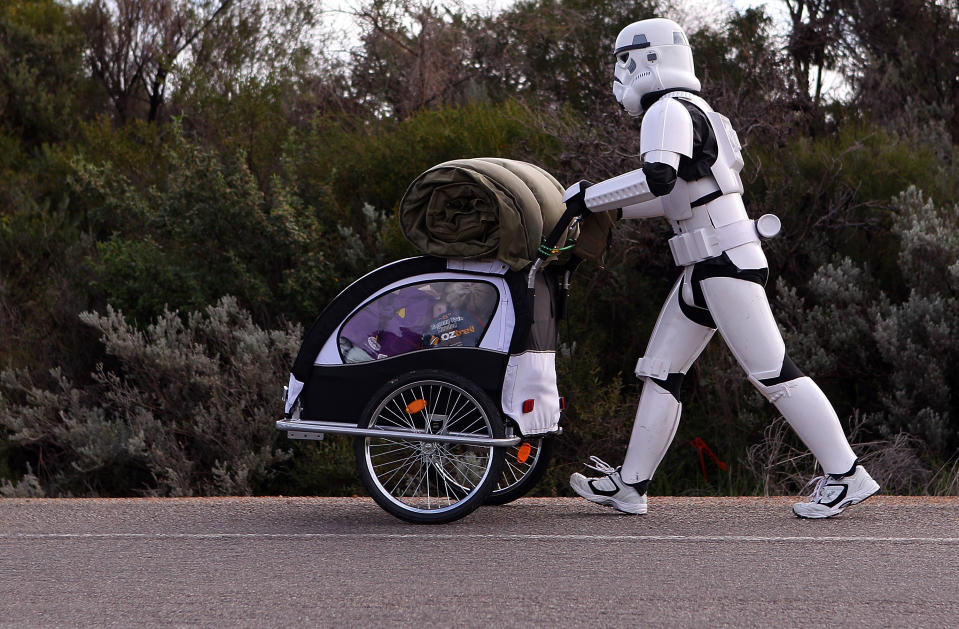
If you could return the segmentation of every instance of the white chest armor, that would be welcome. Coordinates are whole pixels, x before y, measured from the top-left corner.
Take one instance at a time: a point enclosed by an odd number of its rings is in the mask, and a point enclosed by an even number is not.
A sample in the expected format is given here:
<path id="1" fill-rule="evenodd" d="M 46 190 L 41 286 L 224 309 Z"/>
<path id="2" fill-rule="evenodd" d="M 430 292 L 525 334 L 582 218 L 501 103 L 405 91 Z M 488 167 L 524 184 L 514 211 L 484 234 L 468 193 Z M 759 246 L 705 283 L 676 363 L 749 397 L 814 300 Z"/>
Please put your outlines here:
<path id="1" fill-rule="evenodd" d="M 678 176 L 671 193 L 657 198 L 649 189 L 643 170 L 639 169 L 596 184 L 585 191 L 585 204 L 593 212 L 622 208 L 624 218 L 646 218 L 663 215 L 669 220 L 676 234 L 668 243 L 677 266 L 686 266 L 727 253 L 739 268 L 759 268 L 767 265 L 760 246 L 756 223 L 749 219 L 742 202 L 743 185 L 739 174 L 744 164 L 739 140 L 728 119 L 712 110 L 704 100 L 688 92 L 672 92 L 662 97 L 646 112 L 641 125 L 640 151 L 644 161 L 668 164 L 677 170 L 682 156 L 692 158 L 694 138 L 692 118 L 680 99 L 690 101 L 704 113 L 716 139 L 718 156 L 710 168 L 710 174 L 695 181 L 687 181 Z M 767 225 L 778 220 L 771 216 L 763 219 Z M 762 236 L 775 235 L 768 229 L 764 229 Z"/>
<path id="2" fill-rule="evenodd" d="M 739 174 L 744 165 L 740 141 L 728 118 L 712 110 L 710 106 L 700 97 L 686 92 L 675 92 L 666 95 L 667 98 L 678 98 L 689 101 L 705 113 L 707 120 L 712 128 L 717 144 L 717 158 L 711 168 L 711 172 L 722 194 L 740 193 L 744 191 L 742 182 Z"/>
<path id="3" fill-rule="evenodd" d="M 728 252 L 740 268 L 755 268 L 765 265 L 765 257 L 762 253 L 755 223 L 749 219 L 742 202 L 743 183 L 739 174 L 744 165 L 740 141 L 728 118 L 714 111 L 702 98 L 687 92 L 672 92 L 660 99 L 646 114 L 641 133 L 641 152 L 646 160 L 655 159 L 668 150 L 692 158 L 693 131 L 692 122 L 688 110 L 676 100 L 688 100 L 704 113 L 716 139 L 718 156 L 710 168 L 710 175 L 694 181 L 688 181 L 678 178 L 672 191 L 662 199 L 663 213 L 672 225 L 676 234 L 668 243 L 677 266 L 687 266 Z"/>

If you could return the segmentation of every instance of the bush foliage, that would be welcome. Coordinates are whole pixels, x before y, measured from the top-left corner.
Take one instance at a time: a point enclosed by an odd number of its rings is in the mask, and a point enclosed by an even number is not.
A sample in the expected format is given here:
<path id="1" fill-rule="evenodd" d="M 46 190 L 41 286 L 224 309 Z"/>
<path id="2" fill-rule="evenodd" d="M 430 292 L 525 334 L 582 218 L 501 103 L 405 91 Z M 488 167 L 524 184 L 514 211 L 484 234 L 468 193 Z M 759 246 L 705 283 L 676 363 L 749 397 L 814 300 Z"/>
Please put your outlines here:
<path id="1" fill-rule="evenodd" d="M 0 9 L 0 495 L 199 495 L 264 493 L 350 495 L 358 490 L 348 441 L 334 437 L 318 443 L 289 442 L 272 427 L 281 410 L 280 392 L 305 327 L 346 284 L 379 265 L 415 253 L 399 233 L 395 208 L 410 181 L 433 164 L 460 157 L 499 156 L 539 163 L 564 183 L 607 178 L 637 167 L 638 125 L 620 112 L 609 93 L 611 39 L 629 21 L 666 13 L 686 23 L 706 98 L 731 118 L 745 144 L 745 198 L 750 214 L 777 213 L 785 232 L 767 245 L 772 275 L 767 288 L 792 357 L 827 390 L 863 459 L 887 490 L 916 493 L 959 493 L 959 344 L 959 83 L 959 17 L 953 4 L 933 1 L 860 3 L 803 4 L 785 33 L 759 8 L 708 19 L 655 2 L 523 0 L 495 16 L 407 0 L 369 0 L 354 11 L 360 41 L 344 49 L 322 11 L 304 0 L 213 2 L 165 0 L 137 13 L 137 1 L 12 0 Z M 566 494 L 568 477 L 592 453 L 617 462 L 629 437 L 639 385 L 631 373 L 676 273 L 664 242 L 669 227 L 655 220 L 619 224 L 602 264 L 584 264 L 575 279 L 569 320 L 561 326 L 560 380 L 571 407 L 541 493 Z M 659 494 L 798 492 L 816 463 L 748 381 L 720 341 L 713 342 L 684 381 L 684 420 L 651 489 Z M 824 69 L 843 77 L 843 91 L 829 94 L 822 80 Z M 723 473 L 708 455 L 700 462 L 703 441 L 728 468 Z"/>
<path id="2" fill-rule="evenodd" d="M 167 311 L 142 330 L 130 324 L 118 310 L 108 307 L 106 313 L 82 312 L 79 319 L 99 332 L 107 362 L 97 364 L 89 385 L 79 388 L 56 367 L 49 372 L 50 385 L 37 384 L 27 373 L 7 371 L 3 375 L 2 424 L 22 453 L 43 453 L 40 471 L 45 493 L 59 495 L 122 495 L 132 492 L 144 495 L 248 495 L 274 475 L 276 466 L 289 458 L 289 452 L 275 447 L 274 421 L 281 382 L 299 346 L 302 329 L 294 325 L 282 330 L 263 330 L 230 296 L 203 310 L 183 315 Z"/>

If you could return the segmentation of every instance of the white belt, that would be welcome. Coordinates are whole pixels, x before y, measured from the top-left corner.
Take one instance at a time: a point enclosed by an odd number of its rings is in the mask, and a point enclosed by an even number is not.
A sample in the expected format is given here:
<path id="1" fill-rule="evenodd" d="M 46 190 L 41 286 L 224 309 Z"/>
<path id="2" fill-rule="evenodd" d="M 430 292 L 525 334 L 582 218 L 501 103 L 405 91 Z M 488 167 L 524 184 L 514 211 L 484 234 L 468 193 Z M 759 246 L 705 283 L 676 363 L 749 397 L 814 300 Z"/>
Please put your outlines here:
<path id="1" fill-rule="evenodd" d="M 750 220 L 742 220 L 718 228 L 712 227 L 702 228 L 674 236 L 668 242 L 676 265 L 682 267 L 719 256 L 725 251 L 741 245 L 753 242 L 759 242 L 760 237 L 771 238 L 778 233 L 781 225 L 779 219 L 768 213 L 756 221 Z"/>

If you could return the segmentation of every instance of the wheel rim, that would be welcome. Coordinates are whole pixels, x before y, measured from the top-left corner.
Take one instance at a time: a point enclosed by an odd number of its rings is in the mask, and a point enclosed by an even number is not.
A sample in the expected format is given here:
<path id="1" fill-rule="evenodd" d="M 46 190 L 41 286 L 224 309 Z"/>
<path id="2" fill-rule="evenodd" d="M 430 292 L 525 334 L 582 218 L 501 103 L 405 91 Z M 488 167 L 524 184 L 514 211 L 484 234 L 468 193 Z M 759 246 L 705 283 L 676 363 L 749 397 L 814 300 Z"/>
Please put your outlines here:
<path id="1" fill-rule="evenodd" d="M 502 492 L 517 484 L 528 474 L 532 471 L 541 454 L 542 438 L 538 438 L 520 443 L 509 447 L 505 452 L 503 468 L 494 492 Z M 525 445 L 529 447 L 529 452 L 523 455 L 522 450 Z"/>
<path id="2" fill-rule="evenodd" d="M 489 475 L 493 460 L 493 447 L 398 439 L 369 437 L 365 441 L 365 459 L 371 478 L 383 496 L 404 510 L 421 513 L 441 513 L 452 509 L 478 492 Z M 488 415 L 474 397 L 458 386 L 445 382 L 429 380 L 408 384 L 386 397 L 375 410 L 370 427 L 424 430 L 433 434 L 462 433 L 492 438 L 492 428 Z"/>

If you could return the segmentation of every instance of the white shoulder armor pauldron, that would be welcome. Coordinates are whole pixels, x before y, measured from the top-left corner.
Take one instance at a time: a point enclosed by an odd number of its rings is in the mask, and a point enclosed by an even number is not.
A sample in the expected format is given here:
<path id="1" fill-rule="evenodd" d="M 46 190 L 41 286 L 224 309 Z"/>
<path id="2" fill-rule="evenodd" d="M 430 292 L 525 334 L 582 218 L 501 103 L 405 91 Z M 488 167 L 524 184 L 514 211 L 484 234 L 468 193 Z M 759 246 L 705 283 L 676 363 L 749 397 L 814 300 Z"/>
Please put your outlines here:
<path id="1" fill-rule="evenodd" d="M 641 124 L 640 151 L 641 155 L 656 151 L 665 151 L 691 157 L 693 150 L 693 128 L 690 114 L 683 105 L 672 98 L 661 98 L 651 106 L 644 116 Z"/>

